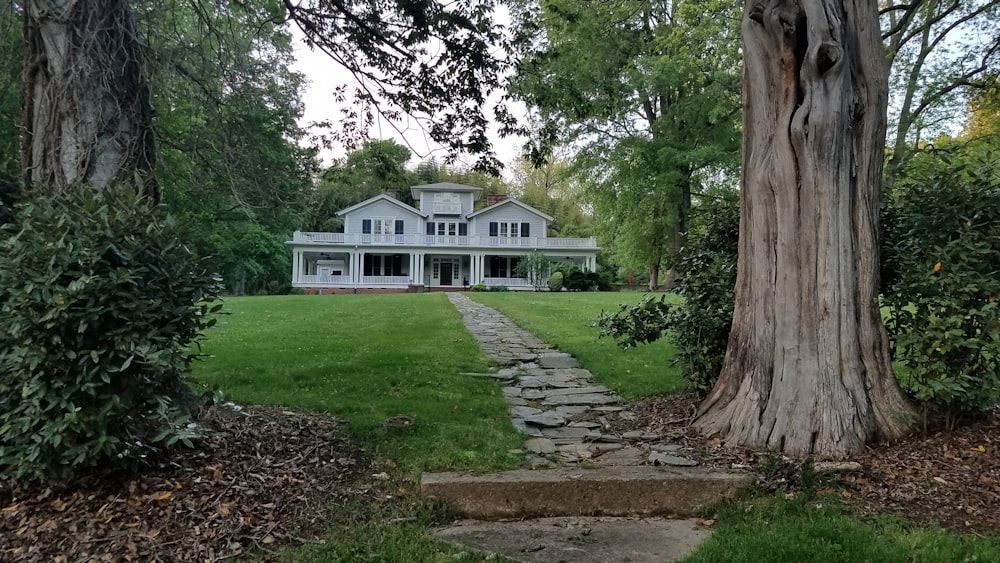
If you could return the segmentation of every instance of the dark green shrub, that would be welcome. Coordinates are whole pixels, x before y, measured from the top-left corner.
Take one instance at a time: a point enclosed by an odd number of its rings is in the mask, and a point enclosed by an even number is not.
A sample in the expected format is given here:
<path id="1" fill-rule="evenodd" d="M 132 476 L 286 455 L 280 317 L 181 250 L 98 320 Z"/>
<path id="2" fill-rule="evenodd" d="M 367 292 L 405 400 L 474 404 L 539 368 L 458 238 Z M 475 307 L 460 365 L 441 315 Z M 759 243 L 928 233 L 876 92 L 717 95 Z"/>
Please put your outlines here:
<path id="1" fill-rule="evenodd" d="M 703 394 L 708 392 L 714 385 L 722 366 L 728 341 L 733 311 L 739 229 L 739 202 L 736 193 L 726 193 L 716 198 L 706 199 L 696 209 L 696 224 L 678 262 L 679 279 L 675 291 L 684 298 L 682 304 L 670 304 L 647 295 L 637 305 L 624 305 L 615 313 L 603 313 L 595 324 L 602 329 L 601 336 L 614 337 L 622 348 L 655 341 L 666 333 L 678 349 L 675 360 L 683 365 L 684 375 L 689 388 Z"/>
<path id="2" fill-rule="evenodd" d="M 38 196 L 21 203 L 0 244 L 0 471 L 21 480 L 66 478 L 84 466 L 129 466 L 150 453 L 179 441 L 188 444 L 198 433 L 188 425 L 187 401 L 193 396 L 184 379 L 202 330 L 215 322 L 207 316 L 221 286 L 186 247 L 184 234 L 170 218 L 162 218 L 157 210 L 137 199 L 129 188 L 106 188 L 102 196 L 82 187 L 58 197 Z"/>
<path id="3" fill-rule="evenodd" d="M 903 385 L 923 406 L 943 411 L 952 426 L 960 416 L 986 410 L 1000 402 L 1000 313 L 996 297 L 1000 294 L 1000 168 L 992 158 L 980 163 L 970 159 L 955 163 L 935 155 L 921 155 L 898 185 L 898 192 L 890 205 L 891 227 L 886 234 L 886 260 L 893 282 L 883 294 L 888 310 L 887 324 L 896 361 L 904 366 L 899 375 Z"/>
<path id="4" fill-rule="evenodd" d="M 509 291 L 508 287 L 503 285 L 497 285 L 493 286 L 489 286 L 488 291 L 491 292 L 505 292 Z"/>
<path id="5" fill-rule="evenodd" d="M 473 292 L 486 292 L 487 290 L 487 285 L 483 283 L 479 283 L 474 285 L 470 287 L 470 291 Z"/>
<path id="6" fill-rule="evenodd" d="M 550 276 L 547 282 L 547 286 L 550 291 L 555 292 L 560 291 L 563 287 L 563 273 L 559 271 L 554 271 Z"/>

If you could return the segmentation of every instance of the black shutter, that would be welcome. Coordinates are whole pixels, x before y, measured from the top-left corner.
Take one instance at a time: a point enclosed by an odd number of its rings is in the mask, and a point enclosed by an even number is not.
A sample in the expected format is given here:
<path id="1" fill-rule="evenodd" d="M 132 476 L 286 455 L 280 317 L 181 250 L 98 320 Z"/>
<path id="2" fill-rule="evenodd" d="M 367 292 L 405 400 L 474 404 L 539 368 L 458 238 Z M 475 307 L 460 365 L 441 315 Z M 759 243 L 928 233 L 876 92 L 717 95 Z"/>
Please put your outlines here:
<path id="1" fill-rule="evenodd" d="M 520 236 L 526 238 L 530 236 L 530 224 L 526 222 L 522 222 L 520 225 Z"/>
<path id="2" fill-rule="evenodd" d="M 499 231 L 497 222 L 490 222 L 489 225 L 489 236 L 494 237 L 498 236 Z"/>
<path id="3" fill-rule="evenodd" d="M 399 235 L 404 234 L 404 221 L 402 220 L 395 220 L 395 230 L 394 228 L 395 233 L 393 233 Z"/>
<path id="4" fill-rule="evenodd" d="M 468 234 L 468 227 L 467 223 L 459 223 L 458 228 L 458 232 L 459 236 L 467 236 Z"/>
<path id="5" fill-rule="evenodd" d="M 433 236 L 435 233 L 435 223 L 433 222 L 427 222 L 426 225 L 426 235 Z"/>
<path id="6" fill-rule="evenodd" d="M 371 234 L 372 228 L 372 223 L 371 219 L 362 219 L 362 234 Z M 369 273 L 365 275 L 370 275 Z"/>
<path id="7" fill-rule="evenodd" d="M 372 276 L 372 265 L 373 259 L 372 255 L 366 254 L 364 255 L 363 270 L 363 276 Z"/>

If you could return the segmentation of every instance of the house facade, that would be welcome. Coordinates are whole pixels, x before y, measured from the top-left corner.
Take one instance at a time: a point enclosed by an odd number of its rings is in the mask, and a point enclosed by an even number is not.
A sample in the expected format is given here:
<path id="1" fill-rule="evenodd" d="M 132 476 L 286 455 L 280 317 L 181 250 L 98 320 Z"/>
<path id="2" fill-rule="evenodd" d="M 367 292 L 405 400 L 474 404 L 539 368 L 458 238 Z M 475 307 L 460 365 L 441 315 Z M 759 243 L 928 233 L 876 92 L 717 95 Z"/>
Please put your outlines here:
<path id="1" fill-rule="evenodd" d="M 399 201 L 389 194 L 382 194 L 337 212 L 343 219 L 344 233 L 296 231 L 288 244 L 292 249 L 292 286 L 303 288 L 349 290 L 384 290 L 417 291 L 432 289 L 462 289 L 481 283 L 490 286 L 505 286 L 513 290 L 532 289 L 531 283 L 513 273 L 522 257 L 532 251 L 542 252 L 554 262 L 571 262 L 586 271 L 595 271 L 598 248 L 595 238 L 549 238 L 546 233 L 553 218 L 515 199 L 489 196 L 488 205 L 476 211 L 474 204 L 482 198 L 482 188 L 452 183 L 437 183 L 410 187 L 413 197 L 419 204 L 419 210 Z"/>

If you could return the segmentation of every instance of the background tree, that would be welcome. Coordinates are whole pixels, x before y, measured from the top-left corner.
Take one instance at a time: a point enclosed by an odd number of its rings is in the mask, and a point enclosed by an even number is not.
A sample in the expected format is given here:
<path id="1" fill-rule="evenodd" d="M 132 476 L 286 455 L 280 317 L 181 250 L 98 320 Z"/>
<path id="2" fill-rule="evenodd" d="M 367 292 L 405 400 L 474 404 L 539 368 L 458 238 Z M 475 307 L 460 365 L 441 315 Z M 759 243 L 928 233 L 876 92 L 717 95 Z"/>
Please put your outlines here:
<path id="1" fill-rule="evenodd" d="M 590 214 L 584 213 L 581 202 L 583 197 L 582 188 L 573 176 L 570 163 L 550 157 L 540 166 L 535 166 L 527 159 L 522 158 L 515 161 L 510 170 L 512 178 L 510 183 L 509 194 L 523 202 L 553 217 L 554 221 L 547 231 L 550 237 L 588 237 L 594 235 L 594 217 Z"/>
<path id="2" fill-rule="evenodd" d="M 744 122 L 741 227 L 734 317 L 728 349 L 718 382 L 700 407 L 694 425 L 704 433 L 721 435 L 726 443 L 769 448 L 792 456 L 845 457 L 859 451 L 871 440 L 897 437 L 907 432 L 905 417 L 914 413 L 892 373 L 887 340 L 878 310 L 878 214 L 885 131 L 887 72 L 874 3 L 851 0 L 827 0 L 801 4 L 777 3 L 749 0 L 744 11 Z"/>
<path id="3" fill-rule="evenodd" d="M 511 96 L 524 101 L 537 117 L 534 152 L 539 163 L 554 144 L 573 147 L 578 172 L 590 186 L 589 198 L 600 221 L 601 242 L 628 268 L 649 269 L 651 288 L 657 284 L 660 269 L 684 243 L 692 192 L 699 192 L 706 170 L 735 164 L 739 110 L 738 93 L 737 11 L 734 6 L 713 0 L 689 0 L 674 2 L 631 0 L 597 3 L 576 0 L 512 1 L 519 30 L 520 63 L 510 86 Z"/>
<path id="4" fill-rule="evenodd" d="M 9 217 L 10 209 L 20 190 L 22 172 L 20 166 L 20 135 L 18 127 L 20 113 L 20 98 L 21 52 L 23 40 L 21 35 L 22 23 L 20 13 L 14 9 L 13 2 L 0 9 L 0 115 L 4 121 L 0 125 L 0 225 Z"/>
<path id="5" fill-rule="evenodd" d="M 881 10 L 883 34 L 891 63 L 889 115 L 890 131 L 890 155 L 886 172 L 887 183 L 891 186 L 908 159 L 926 143 L 944 133 L 952 133 L 966 100 L 980 89 L 988 89 L 995 83 L 997 70 L 1000 66 L 1000 27 L 996 24 L 1000 11 L 1000 0 L 917 0 L 909 3 L 891 2 Z"/>

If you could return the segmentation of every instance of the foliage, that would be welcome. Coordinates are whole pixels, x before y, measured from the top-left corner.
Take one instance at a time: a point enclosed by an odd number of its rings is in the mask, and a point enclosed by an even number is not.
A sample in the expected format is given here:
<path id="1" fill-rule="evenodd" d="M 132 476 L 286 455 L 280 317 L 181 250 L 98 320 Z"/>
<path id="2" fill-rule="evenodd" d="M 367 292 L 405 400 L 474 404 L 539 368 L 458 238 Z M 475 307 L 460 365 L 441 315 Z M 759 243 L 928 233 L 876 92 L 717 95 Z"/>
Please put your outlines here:
<path id="1" fill-rule="evenodd" d="M 971 0 L 965 1 L 925 0 L 920 2 L 888 2 L 881 11 L 881 24 L 890 63 L 889 141 L 890 147 L 886 179 L 890 185 L 903 170 L 908 160 L 931 141 L 952 130 L 965 102 L 974 100 L 982 92 L 996 87 L 997 74 L 1000 69 L 1000 28 L 996 23 L 1000 13 L 1000 0 Z"/>
<path id="2" fill-rule="evenodd" d="M 515 276 L 526 279 L 537 292 L 546 288 L 546 283 L 549 277 L 551 269 L 551 264 L 549 259 L 544 253 L 537 251 L 532 251 L 523 257 L 515 269 Z"/>
<path id="3" fill-rule="evenodd" d="M 494 286 L 489 286 L 488 291 L 491 292 L 508 292 L 509 290 L 508 286 L 502 285 L 492 285 Z"/>
<path id="4" fill-rule="evenodd" d="M 895 280 L 884 296 L 889 313 L 888 322 L 896 359 L 904 366 L 903 385 L 925 408 L 931 406 L 947 413 L 952 423 L 958 416 L 988 409 L 1000 402 L 1000 313 L 996 297 L 1000 294 L 1000 170 L 993 155 L 980 159 L 927 154 L 915 156 L 906 169 L 910 172 L 900 179 L 892 206 L 894 223 L 889 228 L 886 260 Z"/>
<path id="5" fill-rule="evenodd" d="M 18 79 L 22 73 L 20 53 L 22 44 L 20 15 L 10 3 L 7 7 L 0 7 L 0 115 L 2 119 L 0 123 L 0 226 L 4 223 L 20 192 L 21 177 L 20 162 L 20 131 L 18 124 L 21 102 Z"/>
<path id="6" fill-rule="evenodd" d="M 321 0 L 275 3 L 279 21 L 289 20 L 301 30 L 310 46 L 330 56 L 332 62 L 344 68 L 359 82 L 355 90 L 339 89 L 333 95 L 339 102 L 352 98 L 356 103 L 344 111 L 342 129 L 337 138 L 351 148 L 366 137 L 369 127 L 376 123 L 376 111 L 392 125 L 399 127 L 407 114 L 426 127 L 429 137 L 452 151 L 479 154 L 476 168 L 497 173 L 501 166 L 493 154 L 487 131 L 494 120 L 507 130 L 514 124 L 503 104 L 487 104 L 487 96 L 499 88 L 507 63 L 503 28 L 494 23 L 495 0 L 477 0 L 456 3 L 437 0 L 392 0 L 388 2 L 329 2 Z M 493 107 L 493 119 L 483 110 Z"/>
<path id="7" fill-rule="evenodd" d="M 549 290 L 549 291 L 556 292 L 563 290 L 563 273 L 559 271 L 555 271 L 550 275 L 546 284 Z"/>
<path id="8" fill-rule="evenodd" d="M 487 285 L 484 283 L 480 283 L 473 285 L 470 287 L 470 291 L 473 292 L 483 292 L 487 291 Z"/>
<path id="9" fill-rule="evenodd" d="M 583 196 L 583 186 L 573 178 L 570 162 L 558 160 L 551 157 L 544 163 L 536 167 L 528 159 L 522 158 L 514 161 L 509 174 L 513 176 L 509 192 L 515 198 L 553 217 L 554 220 L 547 230 L 550 237 L 589 237 L 594 235 L 594 219 L 592 215 L 584 212 L 582 208 Z"/>
<path id="10" fill-rule="evenodd" d="M 720 371 L 727 347 L 733 312 L 739 224 L 739 205 L 736 193 L 724 192 L 713 198 L 707 198 L 696 208 L 697 228 L 690 234 L 688 246 L 682 252 L 679 265 L 680 276 L 676 292 L 685 299 L 679 305 L 646 296 L 634 305 L 622 304 L 616 313 L 602 312 L 595 325 L 601 328 L 601 336 L 613 337 L 623 349 L 655 341 L 667 334 L 678 350 L 675 360 L 683 366 L 683 374 L 689 388 L 703 394 L 712 389 Z"/>
<path id="11" fill-rule="evenodd" d="M 55 200 L 41 196 L 26 199 L 19 208 L 0 257 L 0 468 L 19 479 L 66 478 L 83 467 L 134 464 L 151 452 L 180 441 L 188 445 L 197 432 L 186 426 L 188 389 L 184 380 L 203 330 L 215 323 L 206 316 L 219 288 L 215 279 L 185 245 L 186 235 L 170 217 L 162 218 L 159 210 L 136 198 L 131 188 L 108 186 L 99 195 L 89 189 L 76 189 Z"/>
<path id="12" fill-rule="evenodd" d="M 603 246 L 621 266 L 637 271 L 649 268 L 651 286 L 657 285 L 660 265 L 670 266 L 688 228 L 688 214 L 692 195 L 701 192 L 710 179 L 733 169 L 739 154 L 739 5 L 712 0 L 689 0 L 668 3 L 643 0 L 620 0 L 597 3 L 580 0 L 535 1 L 521 0 L 511 3 L 515 21 L 520 31 L 521 63 L 511 81 L 511 96 L 525 102 L 538 121 L 531 147 L 533 160 L 540 164 L 556 144 L 574 149 L 574 170 L 599 221 L 597 231 Z"/>
<path id="13" fill-rule="evenodd" d="M 584 272 L 574 264 L 570 262 L 559 262 L 553 267 L 553 271 L 562 273 L 563 277 L 563 286 L 569 291 L 609 291 L 611 288 L 611 282 L 608 275 L 595 272 Z"/>

